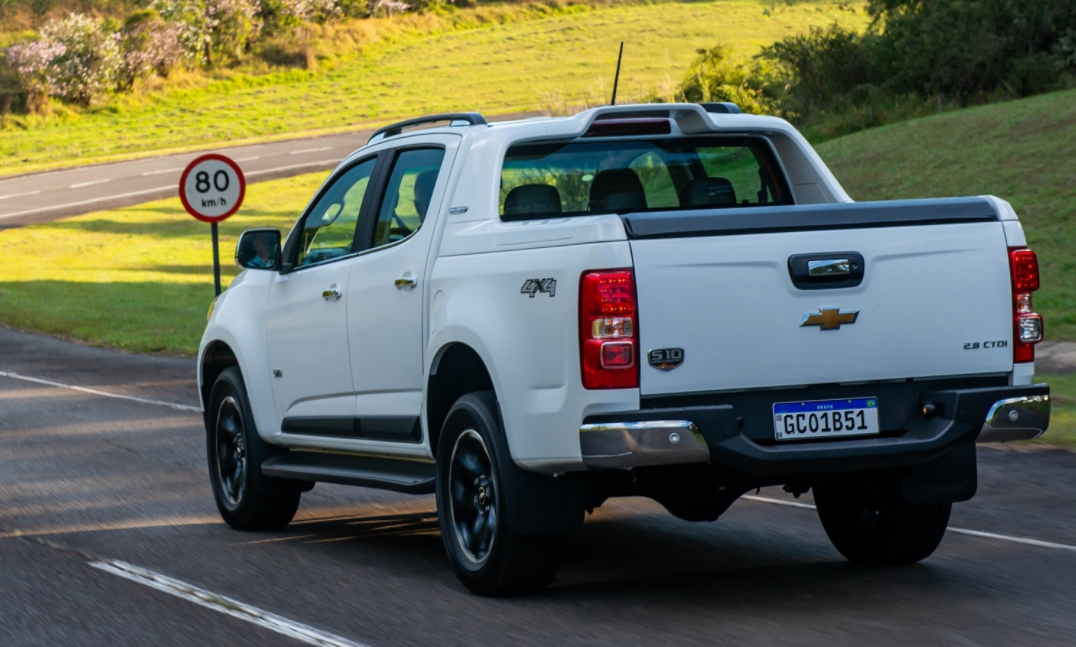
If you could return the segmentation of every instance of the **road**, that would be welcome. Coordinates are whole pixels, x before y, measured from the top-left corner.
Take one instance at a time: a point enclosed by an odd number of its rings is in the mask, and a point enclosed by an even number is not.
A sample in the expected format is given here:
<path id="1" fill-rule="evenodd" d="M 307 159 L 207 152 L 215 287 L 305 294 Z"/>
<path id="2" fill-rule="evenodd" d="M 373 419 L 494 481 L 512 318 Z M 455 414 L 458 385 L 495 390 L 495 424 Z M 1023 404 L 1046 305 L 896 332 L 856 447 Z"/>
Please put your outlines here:
<path id="1" fill-rule="evenodd" d="M 647 499 L 620 499 L 600 508 L 571 539 L 567 559 L 551 589 L 532 597 L 492 601 L 471 596 L 457 583 L 443 554 L 432 499 L 320 484 L 304 497 L 297 520 L 285 531 L 249 534 L 230 530 L 219 521 L 210 494 L 191 360 L 131 355 L 0 329 L 0 636 L 5 647 L 37 645 L 480 645 L 821 645 L 1063 645 L 1076 643 L 1076 499 L 1070 494 L 1076 473 L 1076 455 L 1060 450 L 980 450 L 980 494 L 955 508 L 951 530 L 932 560 L 906 569 L 863 569 L 845 563 L 829 544 L 806 497 L 794 502 L 778 490 L 739 502 L 715 524 L 679 522 Z M 970 536 L 967 531 L 991 533 L 1003 538 Z"/>
<path id="2" fill-rule="evenodd" d="M 227 155 L 239 163 L 248 181 L 257 182 L 332 169 L 347 155 L 365 145 L 373 130 L 362 131 L 251 145 L 223 147 L 205 151 L 168 155 L 128 161 L 76 167 L 68 169 L 0 178 L 0 230 L 8 228 L 49 221 L 105 209 L 124 207 L 177 195 L 179 179 L 182 171 L 188 163 L 205 152 L 215 152 Z M 537 116 L 541 113 L 523 113 L 489 118 L 498 121 Z"/>

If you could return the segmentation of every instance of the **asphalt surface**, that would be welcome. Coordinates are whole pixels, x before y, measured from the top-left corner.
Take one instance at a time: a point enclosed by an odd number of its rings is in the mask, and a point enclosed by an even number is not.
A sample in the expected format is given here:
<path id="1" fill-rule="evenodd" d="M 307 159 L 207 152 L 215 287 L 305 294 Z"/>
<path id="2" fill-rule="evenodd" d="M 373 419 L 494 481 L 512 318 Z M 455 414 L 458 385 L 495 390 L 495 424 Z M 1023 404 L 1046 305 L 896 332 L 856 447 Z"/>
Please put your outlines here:
<path id="1" fill-rule="evenodd" d="M 222 147 L 200 151 L 119 162 L 75 167 L 67 169 L 0 178 L 0 230 L 24 225 L 50 221 L 100 210 L 124 207 L 177 195 L 180 176 L 187 164 L 202 154 L 213 152 L 229 156 L 239 164 L 248 182 L 257 182 L 332 169 L 349 154 L 366 144 L 374 130 L 360 130 L 354 132 L 251 145 Z M 489 118 L 498 121 L 535 116 L 541 113 L 523 113 Z"/>
<path id="2" fill-rule="evenodd" d="M 103 560 L 119 560 L 363 645 L 901 645 L 1076 645 L 1076 497 L 1076 455 L 1060 450 L 980 450 L 980 492 L 973 501 L 955 507 L 951 527 L 1057 543 L 1050 548 L 949 532 L 935 556 L 916 567 L 871 570 L 847 565 L 830 545 L 812 510 L 743 499 L 714 524 L 677 521 L 647 499 L 621 499 L 601 507 L 571 539 L 567 558 L 554 584 L 541 595 L 494 601 L 471 596 L 456 582 L 443 553 L 432 499 L 320 484 L 304 497 L 296 523 L 280 532 L 240 533 L 221 524 L 211 499 L 191 360 L 128 355 L 0 329 L 0 645 L 299 645 L 292 638 L 91 566 Z M 30 381 L 26 377 L 155 402 L 132 401 Z M 761 496 L 792 501 L 780 491 L 762 491 Z"/>

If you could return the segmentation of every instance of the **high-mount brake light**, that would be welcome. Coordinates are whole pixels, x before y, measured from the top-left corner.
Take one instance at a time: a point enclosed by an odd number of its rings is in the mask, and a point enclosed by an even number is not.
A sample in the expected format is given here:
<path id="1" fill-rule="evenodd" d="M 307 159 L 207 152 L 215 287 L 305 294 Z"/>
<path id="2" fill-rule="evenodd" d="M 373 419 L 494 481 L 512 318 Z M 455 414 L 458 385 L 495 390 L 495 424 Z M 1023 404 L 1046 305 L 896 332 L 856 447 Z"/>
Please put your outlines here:
<path id="1" fill-rule="evenodd" d="M 583 272 L 580 283 L 579 312 L 581 371 L 583 386 L 590 389 L 639 388 L 639 371 L 637 359 L 638 334 L 637 319 L 637 303 L 633 271 L 628 269 Z"/>
<path id="2" fill-rule="evenodd" d="M 1013 353 L 1014 363 L 1034 362 L 1034 345 L 1043 340 L 1043 321 L 1041 316 L 1033 311 L 1032 293 L 1040 288 L 1039 270 L 1036 255 L 1032 250 L 1025 248 L 1010 248 L 1009 252 L 1013 303 L 1013 322 L 1014 326 Z"/>
<path id="3" fill-rule="evenodd" d="M 671 124 L 668 118 L 625 118 L 621 119 L 607 119 L 594 121 L 582 137 L 611 137 L 645 135 L 662 135 L 671 133 Z"/>

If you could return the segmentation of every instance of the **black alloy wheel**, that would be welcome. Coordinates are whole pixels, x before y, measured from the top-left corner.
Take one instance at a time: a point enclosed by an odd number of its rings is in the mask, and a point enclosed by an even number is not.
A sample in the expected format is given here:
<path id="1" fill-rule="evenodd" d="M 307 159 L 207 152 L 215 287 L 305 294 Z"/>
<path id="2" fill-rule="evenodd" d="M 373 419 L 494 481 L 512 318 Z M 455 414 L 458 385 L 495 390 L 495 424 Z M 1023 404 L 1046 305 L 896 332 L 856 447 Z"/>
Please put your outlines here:
<path id="1" fill-rule="evenodd" d="M 497 402 L 493 392 L 485 391 L 462 395 L 449 411 L 438 442 L 437 455 L 437 503 L 442 539 L 451 564 L 461 582 L 473 593 L 488 596 L 503 596 L 535 592 L 547 586 L 554 576 L 563 556 L 566 533 L 520 533 L 515 531 L 509 513 L 511 497 L 520 495 L 511 488 L 522 481 L 513 470 L 522 470 L 513 463 L 503 431 Z"/>
<path id="2" fill-rule="evenodd" d="M 466 429 L 457 437 L 449 467 L 449 483 L 450 495 L 449 517 L 457 541 L 465 556 L 474 564 L 481 565 L 488 559 L 496 534 L 498 519 L 496 500 L 497 488 L 487 449 L 479 434 L 474 429 Z"/>
<path id="3" fill-rule="evenodd" d="M 227 396 L 222 400 L 217 412 L 214 430 L 215 440 L 216 475 L 221 486 L 223 502 L 229 510 L 236 510 L 242 501 L 245 490 L 245 475 L 247 467 L 247 459 L 244 439 L 242 415 L 234 396 Z"/>
<path id="4" fill-rule="evenodd" d="M 233 366 L 222 371 L 214 384 L 209 400 L 205 418 L 207 458 L 214 499 L 223 520 L 234 528 L 242 530 L 263 530 L 284 528 L 296 514 L 302 490 L 311 484 L 267 477 L 261 471 L 262 462 L 285 449 L 265 443 L 258 434 L 242 377 L 238 367 Z"/>

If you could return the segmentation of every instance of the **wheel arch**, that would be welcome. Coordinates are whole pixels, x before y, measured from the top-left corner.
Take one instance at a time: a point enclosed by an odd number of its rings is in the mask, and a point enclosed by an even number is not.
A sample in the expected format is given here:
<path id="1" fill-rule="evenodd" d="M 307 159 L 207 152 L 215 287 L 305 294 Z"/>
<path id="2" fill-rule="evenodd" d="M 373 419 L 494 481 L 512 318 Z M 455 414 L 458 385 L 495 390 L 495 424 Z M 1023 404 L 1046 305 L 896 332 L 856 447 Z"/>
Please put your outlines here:
<path id="1" fill-rule="evenodd" d="M 221 373 L 226 369 L 233 366 L 239 367 L 240 373 L 242 372 L 236 353 L 226 341 L 216 340 L 208 344 L 202 354 L 201 360 L 198 368 L 199 372 L 200 393 L 204 410 L 208 408 L 210 395 L 214 384 Z"/>
<path id="2" fill-rule="evenodd" d="M 441 347 L 434 357 L 427 379 L 427 387 L 425 413 L 431 453 L 436 456 L 438 443 L 441 431 L 450 409 L 459 397 L 472 392 L 489 390 L 497 393 L 492 376 L 485 362 L 477 351 L 468 344 L 456 341 L 448 343 Z"/>

